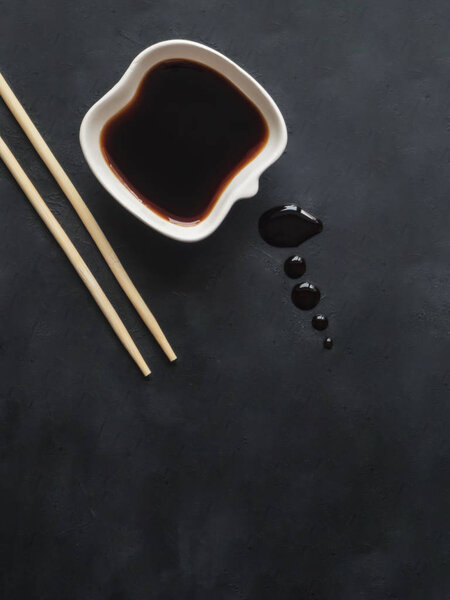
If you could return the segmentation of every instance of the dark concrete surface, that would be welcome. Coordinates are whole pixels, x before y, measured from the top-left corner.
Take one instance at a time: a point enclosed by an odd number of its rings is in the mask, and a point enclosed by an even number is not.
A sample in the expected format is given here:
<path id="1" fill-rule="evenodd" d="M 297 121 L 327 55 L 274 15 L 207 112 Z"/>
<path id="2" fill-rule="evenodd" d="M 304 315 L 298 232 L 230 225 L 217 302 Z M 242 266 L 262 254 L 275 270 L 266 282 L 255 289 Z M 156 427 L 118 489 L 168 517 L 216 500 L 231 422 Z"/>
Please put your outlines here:
<path id="1" fill-rule="evenodd" d="M 4 106 L 0 105 L 0 130 L 112 299 L 154 371 L 150 381 L 142 379 L 62 253 L 4 167 L 0 164 L 0 547 L 0 597 L 4 600 L 444 600 L 450 597 L 450 397 L 449 393 L 450 265 L 450 6 L 443 0 L 315 1 L 130 0 L 0 1 L 0 67 L 85 198 L 180 355 L 176 367 L 168 363 L 125 298 L 77 218 Z M 110 88 L 138 52 L 155 42 L 178 37 L 202 41 L 220 50 L 253 74 L 276 99 L 288 123 L 289 141 L 285 154 L 262 178 L 258 197 L 238 203 L 212 238 L 186 246 L 161 237 L 128 214 L 106 194 L 84 164 L 77 131 L 86 109 Z M 289 300 L 292 283 L 283 273 L 283 260 L 292 252 L 267 246 L 257 235 L 257 220 L 264 209 L 294 201 L 324 220 L 325 230 L 300 248 L 308 264 L 307 278 L 322 289 L 321 310 L 329 316 L 334 350 L 322 350 L 322 336 Z"/>

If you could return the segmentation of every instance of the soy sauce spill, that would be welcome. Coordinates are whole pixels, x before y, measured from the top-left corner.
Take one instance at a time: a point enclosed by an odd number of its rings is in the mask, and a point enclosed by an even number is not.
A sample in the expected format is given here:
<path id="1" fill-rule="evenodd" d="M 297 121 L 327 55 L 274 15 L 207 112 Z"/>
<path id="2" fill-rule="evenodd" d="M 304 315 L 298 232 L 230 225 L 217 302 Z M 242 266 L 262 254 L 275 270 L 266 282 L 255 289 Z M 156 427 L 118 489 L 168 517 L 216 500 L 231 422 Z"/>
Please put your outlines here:
<path id="1" fill-rule="evenodd" d="M 312 320 L 312 324 L 313 328 L 319 331 L 321 331 L 325 330 L 328 326 L 328 319 L 325 315 L 321 314 L 319 314 L 314 316 Z"/>
<path id="2" fill-rule="evenodd" d="M 160 62 L 146 73 L 131 101 L 107 122 L 101 133 L 100 143 L 104 157 L 119 179 L 147 206 L 164 218 L 182 225 L 193 225 L 207 216 L 229 181 L 262 150 L 268 140 L 268 125 L 257 107 L 228 79 L 213 69 L 197 62 L 183 59 L 173 59 Z"/>
<path id="3" fill-rule="evenodd" d="M 259 231 L 262 238 L 269 244 L 278 247 L 294 247 L 322 231 L 323 227 L 322 222 L 312 215 L 295 205 L 287 205 L 273 208 L 267 211 L 260 217 L 259 224 Z"/>
<path id="4" fill-rule="evenodd" d="M 291 297 L 294 304 L 299 308 L 303 310 L 310 310 L 315 307 L 318 303 L 320 299 L 321 294 L 319 289 L 314 285 L 308 282 L 303 282 L 298 284 L 293 288 Z"/>
<path id="5" fill-rule="evenodd" d="M 332 349 L 333 345 L 333 339 L 330 337 L 328 337 L 324 339 L 323 345 L 325 349 Z"/>
<path id="6" fill-rule="evenodd" d="M 291 278 L 299 278 L 305 273 L 306 269 L 306 263 L 304 259 L 297 255 L 295 255 L 290 257 L 285 261 L 284 266 L 284 270 L 287 276 Z"/>

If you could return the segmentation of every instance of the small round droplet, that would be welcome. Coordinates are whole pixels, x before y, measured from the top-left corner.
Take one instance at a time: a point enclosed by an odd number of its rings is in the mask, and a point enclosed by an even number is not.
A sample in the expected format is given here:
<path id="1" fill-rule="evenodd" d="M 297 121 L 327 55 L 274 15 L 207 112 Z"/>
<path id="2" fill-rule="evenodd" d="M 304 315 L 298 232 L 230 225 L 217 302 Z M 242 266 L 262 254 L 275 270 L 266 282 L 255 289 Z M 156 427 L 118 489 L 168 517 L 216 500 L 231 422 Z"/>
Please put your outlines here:
<path id="1" fill-rule="evenodd" d="M 333 339 L 330 337 L 328 337 L 324 339 L 323 345 L 325 349 L 332 349 L 333 345 Z"/>
<path id="2" fill-rule="evenodd" d="M 304 259 L 297 255 L 295 255 L 290 257 L 285 261 L 284 266 L 284 270 L 287 276 L 291 278 L 299 278 L 305 273 L 306 269 L 306 263 Z"/>
<path id="3" fill-rule="evenodd" d="M 314 316 L 312 320 L 312 324 L 313 328 L 319 331 L 321 331 L 325 330 L 328 326 L 328 319 L 325 315 L 321 314 L 319 314 Z"/>
<path id="4" fill-rule="evenodd" d="M 291 297 L 294 304 L 299 308 L 303 310 L 310 310 L 315 307 L 318 303 L 320 299 L 320 292 L 318 288 L 314 285 L 308 282 L 303 282 L 298 284 L 293 288 Z"/>

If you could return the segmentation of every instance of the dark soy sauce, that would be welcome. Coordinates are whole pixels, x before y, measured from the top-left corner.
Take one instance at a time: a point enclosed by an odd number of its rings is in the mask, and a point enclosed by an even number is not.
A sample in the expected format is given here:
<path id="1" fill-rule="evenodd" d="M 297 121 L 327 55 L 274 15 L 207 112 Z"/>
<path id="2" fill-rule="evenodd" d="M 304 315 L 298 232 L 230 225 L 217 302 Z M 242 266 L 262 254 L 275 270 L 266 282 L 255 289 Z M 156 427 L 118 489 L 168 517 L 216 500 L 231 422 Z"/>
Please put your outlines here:
<path id="1" fill-rule="evenodd" d="M 319 289 L 314 285 L 308 282 L 303 282 L 293 287 L 292 293 L 292 300 L 295 305 L 299 308 L 303 310 L 310 310 L 315 307 L 318 303 L 321 295 Z"/>
<path id="2" fill-rule="evenodd" d="M 270 209 L 261 216 L 259 222 L 259 231 L 261 236 L 268 244 L 279 247 L 294 247 L 322 231 L 323 227 L 322 222 L 318 219 L 295 205 L 287 205 Z"/>
<path id="3" fill-rule="evenodd" d="M 312 320 L 312 324 L 313 328 L 319 331 L 321 331 L 325 330 L 328 326 L 328 319 L 325 315 L 319 314 L 320 315 L 315 315 Z"/>
<path id="4" fill-rule="evenodd" d="M 328 337 L 324 339 L 323 345 L 325 349 L 332 349 L 333 345 L 333 339 L 330 337 Z"/>
<path id="5" fill-rule="evenodd" d="M 146 73 L 130 103 L 107 122 L 101 134 L 101 146 L 105 159 L 124 184 L 150 208 L 164 218 L 180 224 L 193 225 L 208 215 L 223 190 L 231 179 L 262 150 L 268 138 L 268 126 L 260 111 L 245 95 L 226 78 L 214 70 L 197 62 L 181 59 L 162 61 Z"/>
<path id="6" fill-rule="evenodd" d="M 306 269 L 306 263 L 304 259 L 297 255 L 295 255 L 290 257 L 285 261 L 284 266 L 284 270 L 287 276 L 291 278 L 299 278 L 305 273 Z"/>

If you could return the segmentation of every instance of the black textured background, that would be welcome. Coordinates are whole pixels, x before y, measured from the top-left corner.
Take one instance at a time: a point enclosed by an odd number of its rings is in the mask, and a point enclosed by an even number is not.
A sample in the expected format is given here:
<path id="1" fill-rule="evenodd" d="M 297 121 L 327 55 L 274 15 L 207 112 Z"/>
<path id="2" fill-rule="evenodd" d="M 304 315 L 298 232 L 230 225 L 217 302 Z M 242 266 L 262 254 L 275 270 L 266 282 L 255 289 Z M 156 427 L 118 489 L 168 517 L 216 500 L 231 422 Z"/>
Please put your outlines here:
<path id="1" fill-rule="evenodd" d="M 85 198 L 181 357 L 175 367 L 168 363 L 124 297 L 77 218 L 4 106 L 0 105 L 0 129 L 109 294 L 154 370 L 150 381 L 143 380 L 62 253 L 4 167 L 0 164 L 0 445 L 0 598 L 7 600 L 357 600 L 444 600 L 450 597 L 449 545 L 450 471 L 449 341 L 450 177 L 450 8 L 447 1 L 215 0 L 145 0 L 0 1 L 0 67 Z M 84 112 L 114 84 L 137 53 L 154 42 L 179 37 L 202 41 L 220 50 L 253 74 L 276 99 L 289 127 L 287 152 L 262 178 L 258 197 L 238 203 L 218 231 L 202 243 L 186 245 L 163 238 L 128 214 L 106 194 L 88 170 L 78 144 L 78 129 Z M 324 220 L 325 231 L 302 246 L 310 280 L 321 288 L 336 347 L 328 353 L 310 324 L 311 314 L 302 314 L 289 301 L 291 285 L 281 266 L 291 251 L 267 247 L 257 235 L 257 220 L 263 210 L 283 202 L 296 202 Z"/>

